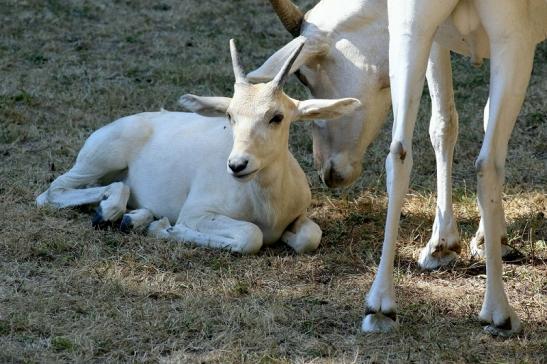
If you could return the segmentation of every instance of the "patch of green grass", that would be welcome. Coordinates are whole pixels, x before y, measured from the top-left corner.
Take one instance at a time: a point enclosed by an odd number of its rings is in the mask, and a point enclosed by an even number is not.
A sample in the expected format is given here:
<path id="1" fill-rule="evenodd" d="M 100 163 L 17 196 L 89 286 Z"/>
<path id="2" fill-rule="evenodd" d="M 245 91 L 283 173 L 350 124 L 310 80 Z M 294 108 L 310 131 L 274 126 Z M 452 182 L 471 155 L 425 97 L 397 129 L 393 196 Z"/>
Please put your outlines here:
<path id="1" fill-rule="evenodd" d="M 11 330 L 10 327 L 9 322 L 6 320 L 0 320 L 0 336 L 4 336 L 9 334 Z"/>
<path id="2" fill-rule="evenodd" d="M 75 349 L 75 345 L 74 344 L 69 338 L 61 336 L 56 336 L 51 339 L 51 346 L 54 351 L 71 351 Z"/>
<path id="3" fill-rule="evenodd" d="M 248 283 L 247 282 L 239 281 L 234 285 L 233 290 L 236 295 L 240 295 L 240 296 L 249 294 L 249 291 L 250 287 Z"/>

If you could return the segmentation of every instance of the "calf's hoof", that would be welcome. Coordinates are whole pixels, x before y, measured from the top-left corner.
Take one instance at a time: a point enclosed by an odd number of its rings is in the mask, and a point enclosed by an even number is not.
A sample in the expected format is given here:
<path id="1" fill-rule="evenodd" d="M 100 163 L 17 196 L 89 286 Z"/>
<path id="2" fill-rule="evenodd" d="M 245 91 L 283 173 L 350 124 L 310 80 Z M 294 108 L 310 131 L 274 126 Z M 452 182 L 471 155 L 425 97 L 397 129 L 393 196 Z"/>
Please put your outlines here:
<path id="1" fill-rule="evenodd" d="M 292 240 L 290 246 L 294 249 L 296 253 L 301 254 L 307 253 L 315 251 L 318 247 L 321 241 L 322 233 L 320 229 L 309 232 L 305 235 Z"/>
<path id="2" fill-rule="evenodd" d="M 148 235 L 158 238 L 168 238 L 169 236 L 169 229 L 171 229 L 171 225 L 167 217 L 164 217 L 160 219 L 152 222 L 148 227 L 147 232 Z"/>
<path id="3" fill-rule="evenodd" d="M 133 222 L 132 224 L 131 216 L 128 214 L 124 214 L 124 215 L 120 224 L 120 231 L 127 234 L 130 233 L 133 228 Z"/>
<path id="4" fill-rule="evenodd" d="M 96 210 L 94 216 L 92 220 L 92 227 L 99 230 L 104 230 L 109 228 L 112 227 L 112 221 L 106 220 L 105 221 L 102 211 L 102 209 L 99 205 Z"/>
<path id="5" fill-rule="evenodd" d="M 391 311 L 387 312 L 376 311 L 370 308 L 367 308 L 365 314 L 362 324 L 362 331 L 370 333 L 385 333 L 393 331 L 397 329 L 399 325 L 397 320 L 397 316 L 395 311 Z"/>
<path id="6" fill-rule="evenodd" d="M 148 226 L 152 223 L 154 219 L 153 214 L 149 211 L 145 209 L 138 209 L 124 214 L 120 224 L 120 230 L 125 233 L 130 233 L 131 231 L 139 233 L 144 232 Z"/>
<path id="7" fill-rule="evenodd" d="M 35 201 L 37 206 L 40 207 L 44 206 L 48 204 L 48 192 L 47 190 L 41 194 L 37 197 Z"/>

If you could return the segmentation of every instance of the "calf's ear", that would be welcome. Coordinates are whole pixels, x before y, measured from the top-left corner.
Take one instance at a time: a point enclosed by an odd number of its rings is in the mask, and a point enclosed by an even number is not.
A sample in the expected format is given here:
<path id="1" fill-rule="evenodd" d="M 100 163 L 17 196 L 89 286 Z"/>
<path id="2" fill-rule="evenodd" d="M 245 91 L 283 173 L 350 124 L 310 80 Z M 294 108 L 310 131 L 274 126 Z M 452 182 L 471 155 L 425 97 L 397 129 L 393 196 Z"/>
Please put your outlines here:
<path id="1" fill-rule="evenodd" d="M 231 98 L 225 97 L 210 97 L 198 96 L 190 94 L 186 94 L 179 99 L 179 103 L 185 110 L 189 111 L 205 116 L 224 116 L 231 102 Z"/>
<path id="2" fill-rule="evenodd" d="M 320 119 L 324 120 L 335 119 L 352 112 L 362 104 L 359 100 L 352 98 L 344 98 L 340 99 L 314 99 L 303 101 L 299 101 L 297 105 L 297 120 L 309 120 Z"/>

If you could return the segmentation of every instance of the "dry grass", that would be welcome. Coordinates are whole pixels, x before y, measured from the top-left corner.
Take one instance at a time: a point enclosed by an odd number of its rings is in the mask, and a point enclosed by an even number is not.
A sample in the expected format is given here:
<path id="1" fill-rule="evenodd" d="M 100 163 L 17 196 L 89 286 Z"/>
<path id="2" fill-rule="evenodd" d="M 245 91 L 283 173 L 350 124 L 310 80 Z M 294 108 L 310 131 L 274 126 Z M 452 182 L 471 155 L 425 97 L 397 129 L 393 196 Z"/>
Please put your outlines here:
<path id="1" fill-rule="evenodd" d="M 273 363 L 296 362 L 543 362 L 547 348 L 545 187 L 547 155 L 546 107 L 547 45 L 539 46 L 530 90 L 511 142 L 508 161 L 506 206 L 510 242 L 527 255 L 521 263 L 505 265 L 505 279 L 510 298 L 524 322 L 524 334 L 506 341 L 484 335 L 476 318 L 484 290 L 484 266 L 470 260 L 466 252 L 454 267 L 431 273 L 421 272 L 414 261 L 419 249 L 428 240 L 434 212 L 434 159 L 427 135 L 427 99 L 416 132 L 416 153 L 411 192 L 404 211 L 396 270 L 397 294 L 400 304 L 401 330 L 389 335 L 363 335 L 359 331 L 364 294 L 370 285 L 379 257 L 386 203 L 383 166 L 390 124 L 366 156 L 364 177 L 349 191 L 329 191 L 320 185 L 311 166 L 311 140 L 306 126 L 294 127 L 292 148 L 311 178 L 315 198 L 311 213 L 324 230 L 324 241 L 316 254 L 298 256 L 281 245 L 265 249 L 257 256 L 245 257 L 165 242 L 146 237 L 90 229 L 90 211 L 36 209 L 33 198 L 70 165 L 90 131 L 122 115 L 161 108 L 176 109 L 176 98 L 187 91 L 199 94 L 231 94 L 232 82 L 227 39 L 238 38 L 244 62 L 254 67 L 289 39 L 265 1 L 163 1 L 0 0 L 0 159 L 0 362 L 115 361 L 162 362 L 250 362 Z M 456 87 L 462 126 L 455 159 L 456 211 L 463 240 L 467 244 L 478 224 L 472 164 L 479 150 L 481 135 L 481 108 L 487 96 L 487 67 L 477 70 L 455 56 Z M 305 98 L 301 87 L 292 82 L 288 93 Z"/>

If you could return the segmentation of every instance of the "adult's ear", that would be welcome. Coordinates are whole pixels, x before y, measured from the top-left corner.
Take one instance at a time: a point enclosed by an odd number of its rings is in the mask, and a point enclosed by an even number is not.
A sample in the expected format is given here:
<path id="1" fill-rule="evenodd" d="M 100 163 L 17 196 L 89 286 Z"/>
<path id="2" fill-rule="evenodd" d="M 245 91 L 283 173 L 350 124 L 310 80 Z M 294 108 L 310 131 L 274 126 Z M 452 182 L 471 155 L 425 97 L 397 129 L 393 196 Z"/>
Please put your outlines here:
<path id="1" fill-rule="evenodd" d="M 224 116 L 231 102 L 231 98 L 225 97 L 210 97 L 198 96 L 190 94 L 187 94 L 182 96 L 179 100 L 179 104 L 189 111 L 205 116 Z"/>
<path id="2" fill-rule="evenodd" d="M 297 105 L 297 111 L 298 113 L 297 120 L 307 120 L 322 119 L 324 120 L 335 119 L 352 112 L 362 104 L 358 99 L 352 98 L 343 98 L 341 99 L 314 99 L 303 101 L 299 101 Z"/>
<path id="3" fill-rule="evenodd" d="M 278 74 L 285 62 L 293 52 L 296 49 L 304 42 L 307 42 L 307 38 L 303 36 L 299 36 L 280 49 L 267 59 L 264 64 L 257 69 L 247 74 L 246 79 L 250 82 L 256 83 L 263 82 L 270 82 Z M 308 59 L 314 55 L 318 50 L 311 46 L 306 43 L 306 44 L 299 55 L 294 62 L 290 69 L 289 74 L 293 73 L 306 63 Z"/>

